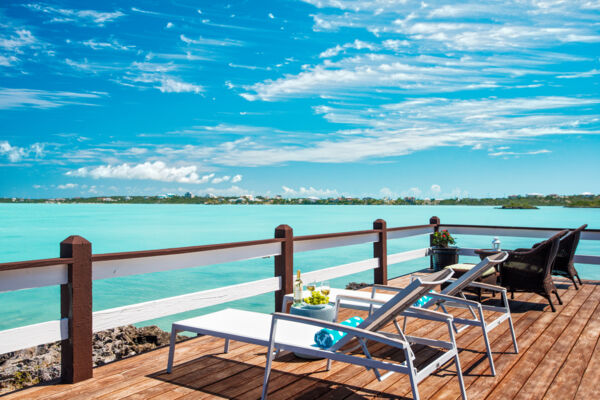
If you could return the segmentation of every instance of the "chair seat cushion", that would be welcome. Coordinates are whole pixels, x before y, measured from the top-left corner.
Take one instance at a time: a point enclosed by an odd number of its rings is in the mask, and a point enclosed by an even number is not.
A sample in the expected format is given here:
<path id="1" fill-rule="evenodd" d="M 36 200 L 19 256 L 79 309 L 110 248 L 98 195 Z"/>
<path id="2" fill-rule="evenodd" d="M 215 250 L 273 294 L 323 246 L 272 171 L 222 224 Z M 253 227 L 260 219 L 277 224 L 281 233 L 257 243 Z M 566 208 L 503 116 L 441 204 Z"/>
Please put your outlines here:
<path id="1" fill-rule="evenodd" d="M 471 270 L 476 264 L 466 263 L 458 263 L 460 264 L 456 264 L 450 265 L 444 268 L 450 268 L 461 275 Z M 490 276 L 496 273 L 496 271 L 494 267 L 489 267 L 486 271 L 485 270 L 481 276 L 484 277 Z"/>

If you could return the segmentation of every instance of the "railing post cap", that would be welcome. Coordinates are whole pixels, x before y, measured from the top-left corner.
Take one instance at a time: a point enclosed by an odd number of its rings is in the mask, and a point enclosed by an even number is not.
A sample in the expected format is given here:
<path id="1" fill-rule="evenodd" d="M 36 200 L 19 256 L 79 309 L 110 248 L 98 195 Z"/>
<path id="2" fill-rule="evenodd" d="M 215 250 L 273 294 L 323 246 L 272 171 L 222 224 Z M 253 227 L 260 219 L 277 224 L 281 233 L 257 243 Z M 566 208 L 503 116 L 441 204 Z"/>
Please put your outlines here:
<path id="1" fill-rule="evenodd" d="M 376 229 L 385 229 L 387 225 L 386 221 L 383 219 L 378 219 L 373 222 L 373 228 Z"/>
<path id="2" fill-rule="evenodd" d="M 434 216 L 430 218 L 430 224 L 434 224 L 439 225 L 440 223 L 440 218 L 436 216 Z"/>
<path id="3" fill-rule="evenodd" d="M 72 235 L 62 241 L 60 245 L 78 245 L 91 244 L 89 241 L 82 237 L 78 235 Z"/>
<path id="4" fill-rule="evenodd" d="M 281 237 L 288 236 L 292 235 L 293 231 L 293 230 L 290 226 L 285 224 L 281 224 L 275 228 L 275 231 L 276 237 Z M 284 236 L 279 236 L 279 235 L 283 235 Z"/>

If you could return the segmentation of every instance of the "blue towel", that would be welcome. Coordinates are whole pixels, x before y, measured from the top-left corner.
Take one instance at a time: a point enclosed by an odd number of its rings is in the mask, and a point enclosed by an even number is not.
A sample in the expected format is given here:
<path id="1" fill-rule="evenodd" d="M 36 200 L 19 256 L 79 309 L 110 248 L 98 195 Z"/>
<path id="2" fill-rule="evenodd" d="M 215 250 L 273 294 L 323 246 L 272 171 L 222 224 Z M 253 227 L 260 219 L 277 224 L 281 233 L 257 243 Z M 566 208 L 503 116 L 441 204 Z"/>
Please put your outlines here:
<path id="1" fill-rule="evenodd" d="M 415 307 L 422 307 L 427 304 L 431 299 L 432 301 L 432 297 L 427 295 L 425 295 L 419 299 L 419 300 L 412 305 Z M 436 293 L 435 291 L 431 290 L 430 293 Z"/>
<path id="2" fill-rule="evenodd" d="M 315 344 L 322 349 L 326 349 L 331 347 L 346 335 L 346 332 L 344 332 L 326 328 L 319 330 L 314 337 Z M 359 326 L 364 320 L 360 317 L 355 316 L 340 323 L 342 325 L 350 326 L 355 327 Z"/>

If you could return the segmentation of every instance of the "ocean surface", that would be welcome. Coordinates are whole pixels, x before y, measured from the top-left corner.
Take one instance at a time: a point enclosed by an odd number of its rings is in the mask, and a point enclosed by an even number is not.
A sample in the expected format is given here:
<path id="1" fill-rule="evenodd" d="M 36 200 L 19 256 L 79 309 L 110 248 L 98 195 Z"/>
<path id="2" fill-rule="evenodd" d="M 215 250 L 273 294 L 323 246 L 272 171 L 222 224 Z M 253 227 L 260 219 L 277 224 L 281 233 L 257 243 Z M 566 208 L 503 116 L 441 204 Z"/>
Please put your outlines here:
<path id="1" fill-rule="evenodd" d="M 559 207 L 544 207 L 537 210 L 502 210 L 491 207 L 457 206 L 340 206 L 298 205 L 287 206 L 251 205 L 135 205 L 113 204 L 0 204 L 0 262 L 16 261 L 55 257 L 59 256 L 59 242 L 71 235 L 80 235 L 92 242 L 94 253 L 142 250 L 272 238 L 276 225 L 289 224 L 296 235 L 300 235 L 370 229 L 374 220 L 384 218 L 389 227 L 426 224 L 431 216 L 440 216 L 442 223 L 575 228 L 586 222 L 592 228 L 600 229 L 600 209 L 571 209 Z M 94 281 L 94 311 L 265 278 L 273 276 L 273 259 L 269 258 L 179 270 Z M 59 287 L 55 286 L 0 294 L 0 330 L 56 319 L 60 318 Z M 372 257 L 372 244 L 359 245 L 301 253 L 295 256 L 295 267 L 305 272 L 361 260 Z M 269 312 L 274 310 L 273 293 L 146 322 L 137 325 L 157 324 L 168 331 L 172 321 L 230 307 Z M 388 253 L 399 252 L 428 246 L 428 235 L 388 241 Z M 389 277 L 402 275 L 428 266 L 427 258 L 389 266 Z M 456 236 L 458 246 L 479 248 L 490 247 L 492 236 Z M 332 280 L 333 287 L 344 287 L 347 282 L 372 282 L 372 271 Z M 532 238 L 500 237 L 504 248 L 527 247 L 540 240 Z M 581 241 L 577 254 L 600 255 L 600 242 Z M 582 278 L 600 279 L 600 266 L 576 265 Z M 475 260 L 464 256 L 461 261 Z"/>

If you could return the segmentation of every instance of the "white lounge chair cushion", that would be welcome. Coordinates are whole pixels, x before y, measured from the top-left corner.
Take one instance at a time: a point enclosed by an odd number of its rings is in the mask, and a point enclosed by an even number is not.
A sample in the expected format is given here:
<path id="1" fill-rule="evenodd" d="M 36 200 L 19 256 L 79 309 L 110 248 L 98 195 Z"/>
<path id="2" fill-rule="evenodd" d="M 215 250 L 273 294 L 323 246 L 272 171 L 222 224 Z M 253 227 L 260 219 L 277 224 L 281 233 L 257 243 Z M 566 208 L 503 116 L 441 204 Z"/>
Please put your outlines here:
<path id="1" fill-rule="evenodd" d="M 192 332 L 251 343 L 264 346 L 269 344 L 272 315 L 268 314 L 229 308 L 220 311 L 201 316 L 179 321 L 173 324 L 173 329 Z M 278 321 L 275 342 L 292 346 L 309 347 L 317 348 L 314 342 L 315 333 L 319 331 L 321 327 L 289 321 Z"/>

